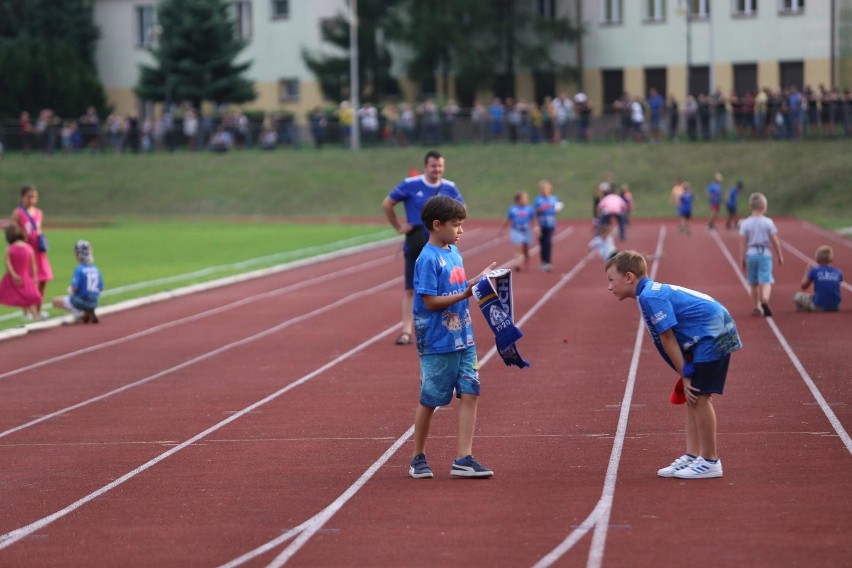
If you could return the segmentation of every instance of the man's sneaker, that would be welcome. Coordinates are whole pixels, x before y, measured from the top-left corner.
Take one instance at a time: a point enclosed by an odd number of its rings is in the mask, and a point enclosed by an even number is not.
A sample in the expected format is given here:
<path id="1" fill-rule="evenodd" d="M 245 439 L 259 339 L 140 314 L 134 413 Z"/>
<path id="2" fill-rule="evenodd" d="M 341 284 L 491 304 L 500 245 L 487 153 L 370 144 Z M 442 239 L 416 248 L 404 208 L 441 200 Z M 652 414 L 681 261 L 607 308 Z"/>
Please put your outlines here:
<path id="1" fill-rule="evenodd" d="M 409 473 L 412 478 L 433 478 L 433 473 L 428 464 L 425 454 L 421 453 L 411 458 Z"/>
<path id="2" fill-rule="evenodd" d="M 451 469 L 451 475 L 458 477 L 485 478 L 493 476 L 493 471 L 484 466 L 475 460 L 471 454 L 464 457 L 454 460 Z"/>
<path id="3" fill-rule="evenodd" d="M 675 472 L 674 476 L 681 479 L 698 479 L 722 477 L 723 472 L 721 460 L 717 459 L 716 462 L 710 462 L 701 457 L 699 457 L 691 463 L 688 467 Z"/>
<path id="4" fill-rule="evenodd" d="M 687 467 L 697 459 L 689 454 L 685 454 L 678 458 L 670 465 L 657 471 L 658 476 L 669 478 L 674 477 L 677 472 Z"/>

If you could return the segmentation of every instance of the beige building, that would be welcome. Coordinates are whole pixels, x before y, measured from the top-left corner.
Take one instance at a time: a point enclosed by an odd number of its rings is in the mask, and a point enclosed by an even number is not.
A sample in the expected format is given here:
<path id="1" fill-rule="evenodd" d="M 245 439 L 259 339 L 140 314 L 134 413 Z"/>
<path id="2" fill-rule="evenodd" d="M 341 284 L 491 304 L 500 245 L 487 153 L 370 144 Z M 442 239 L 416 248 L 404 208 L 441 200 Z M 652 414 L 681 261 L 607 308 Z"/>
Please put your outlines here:
<path id="1" fill-rule="evenodd" d="M 836 85 L 852 89 L 852 0 L 530 0 L 543 16 L 567 15 L 586 30 L 578 44 L 558 48 L 557 58 L 582 70 L 579 85 L 552 75 L 519 71 L 515 78 L 515 96 L 537 100 L 564 90 L 570 93 L 584 90 L 598 113 L 624 92 L 644 96 L 650 86 L 683 100 L 689 84 L 694 94 L 716 89 L 741 92 L 762 87 Z M 325 52 L 335 49 L 320 41 L 320 22 L 348 8 L 346 0 L 242 0 L 232 2 L 237 31 L 248 43 L 241 59 L 253 61 L 247 76 L 255 82 L 258 98 L 247 108 L 291 112 L 300 116 L 317 104 L 331 105 L 337 101 L 323 101 L 318 85 L 301 58 L 301 49 Z M 110 102 L 121 112 L 142 107 L 133 92 L 140 63 L 152 61 L 147 49 L 157 40 L 156 4 L 161 0 L 95 0 L 95 19 L 102 32 L 97 52 L 98 69 Z M 407 97 L 418 96 L 410 84 L 403 83 Z M 399 50 L 395 69 L 402 69 Z"/>

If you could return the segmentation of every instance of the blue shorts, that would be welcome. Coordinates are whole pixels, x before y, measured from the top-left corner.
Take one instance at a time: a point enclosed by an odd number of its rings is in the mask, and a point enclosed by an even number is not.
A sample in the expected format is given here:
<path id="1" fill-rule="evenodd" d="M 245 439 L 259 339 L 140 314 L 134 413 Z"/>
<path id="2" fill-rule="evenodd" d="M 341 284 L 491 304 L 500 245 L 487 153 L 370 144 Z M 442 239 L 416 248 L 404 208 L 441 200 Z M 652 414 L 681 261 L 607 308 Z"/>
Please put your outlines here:
<path id="1" fill-rule="evenodd" d="M 533 239 L 531 231 L 522 231 L 515 229 L 511 229 L 511 237 L 512 243 L 517 245 L 526 244 L 531 244 Z"/>
<path id="2" fill-rule="evenodd" d="M 480 385 L 476 352 L 474 347 L 469 347 L 462 350 L 447 353 L 424 355 L 420 356 L 421 366 L 421 387 L 420 404 L 432 408 L 448 405 L 452 399 L 454 391 L 459 399 L 461 394 L 480 395 Z"/>
<path id="3" fill-rule="evenodd" d="M 762 284 L 774 284 L 774 279 L 772 273 L 773 264 L 771 256 L 759 255 L 749 255 L 746 257 L 747 275 L 749 284 L 753 285 Z"/>
<path id="4" fill-rule="evenodd" d="M 692 379 L 692 386 L 700 389 L 700 394 L 704 395 L 711 394 L 723 394 L 728 369 L 730 360 L 730 354 L 721 359 L 708 362 L 698 362 L 694 363 L 695 373 Z"/>

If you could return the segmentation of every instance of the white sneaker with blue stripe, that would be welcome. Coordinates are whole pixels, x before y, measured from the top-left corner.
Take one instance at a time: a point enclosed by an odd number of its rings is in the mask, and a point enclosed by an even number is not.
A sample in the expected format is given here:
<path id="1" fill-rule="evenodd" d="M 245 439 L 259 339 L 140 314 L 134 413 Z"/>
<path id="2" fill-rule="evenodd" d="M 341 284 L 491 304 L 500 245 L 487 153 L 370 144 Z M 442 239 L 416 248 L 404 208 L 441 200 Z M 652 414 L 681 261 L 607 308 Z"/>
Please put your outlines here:
<path id="1" fill-rule="evenodd" d="M 451 469 L 451 476 L 473 478 L 485 478 L 493 476 L 493 471 L 484 466 L 475 460 L 472 455 L 468 455 L 454 460 Z"/>
<path id="2" fill-rule="evenodd" d="M 714 462 L 708 461 L 701 457 L 697 457 L 689 466 L 674 473 L 674 476 L 681 479 L 698 479 L 722 477 L 723 473 L 722 465 L 720 458 Z"/>
<path id="3" fill-rule="evenodd" d="M 696 458 L 688 454 L 684 454 L 676 459 L 668 466 L 657 471 L 658 476 L 669 478 L 674 477 L 675 473 L 689 466 Z"/>

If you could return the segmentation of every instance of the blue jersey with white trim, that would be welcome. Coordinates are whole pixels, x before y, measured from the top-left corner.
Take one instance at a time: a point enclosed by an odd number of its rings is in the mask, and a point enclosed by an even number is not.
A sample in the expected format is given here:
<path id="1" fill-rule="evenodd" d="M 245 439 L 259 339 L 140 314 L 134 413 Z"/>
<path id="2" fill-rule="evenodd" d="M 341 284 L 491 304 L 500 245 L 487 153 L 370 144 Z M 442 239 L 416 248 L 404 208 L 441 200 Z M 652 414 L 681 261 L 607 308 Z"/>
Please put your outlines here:
<path id="1" fill-rule="evenodd" d="M 717 301 L 708 295 L 684 287 L 656 282 L 647 277 L 640 280 L 637 286 L 637 301 L 646 326 L 659 352 L 670 366 L 675 367 L 663 349 L 659 335 L 669 329 L 673 331 L 682 352 L 692 354 L 693 362 L 708 362 L 718 360 L 741 348 L 742 344 L 734 321 L 728 311 Z"/>
<path id="2" fill-rule="evenodd" d="M 389 194 L 389 198 L 395 202 L 403 202 L 405 210 L 407 223 L 413 226 L 422 226 L 421 212 L 426 202 L 430 198 L 437 195 L 445 195 L 464 203 L 462 196 L 453 181 L 443 180 L 434 186 L 427 182 L 424 175 L 420 175 L 406 178 L 395 188 Z"/>

